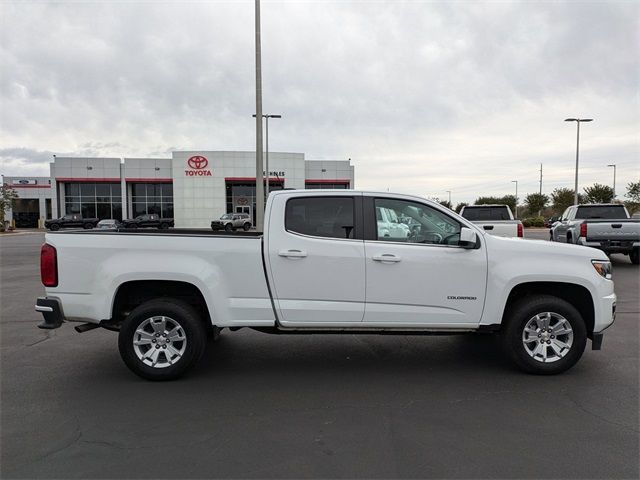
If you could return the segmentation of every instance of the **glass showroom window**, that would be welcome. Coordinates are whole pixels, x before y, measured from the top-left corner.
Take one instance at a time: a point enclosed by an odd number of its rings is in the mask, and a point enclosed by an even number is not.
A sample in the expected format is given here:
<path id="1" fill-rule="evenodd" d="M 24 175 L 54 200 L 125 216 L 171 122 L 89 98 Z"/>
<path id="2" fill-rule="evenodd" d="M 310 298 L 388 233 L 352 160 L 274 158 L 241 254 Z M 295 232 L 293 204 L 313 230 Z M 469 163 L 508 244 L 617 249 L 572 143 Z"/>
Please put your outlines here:
<path id="1" fill-rule="evenodd" d="M 122 219 L 122 207 L 121 188 L 119 183 L 67 183 L 65 186 L 65 210 L 68 214 L 72 213 L 81 214 L 83 218 L 116 219 Z"/>
<path id="2" fill-rule="evenodd" d="M 156 214 L 164 218 L 173 218 L 173 187 L 171 183 L 154 184 L 152 183 L 136 183 L 131 186 L 132 192 L 132 217 L 147 214 Z"/>

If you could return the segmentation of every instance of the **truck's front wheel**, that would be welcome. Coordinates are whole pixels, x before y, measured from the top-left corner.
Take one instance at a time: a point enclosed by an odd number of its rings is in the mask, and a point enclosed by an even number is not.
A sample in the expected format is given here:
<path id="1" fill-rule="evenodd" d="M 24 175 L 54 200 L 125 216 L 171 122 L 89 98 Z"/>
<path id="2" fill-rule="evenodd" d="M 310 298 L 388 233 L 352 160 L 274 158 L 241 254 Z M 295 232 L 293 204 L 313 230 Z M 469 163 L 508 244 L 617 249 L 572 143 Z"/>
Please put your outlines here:
<path id="1" fill-rule="evenodd" d="M 506 316 L 503 337 L 506 351 L 518 367 L 527 372 L 537 374 L 558 374 L 570 368 L 582 357 L 586 344 L 587 334 L 585 323 L 577 309 L 563 299 L 547 295 L 535 295 L 521 300 L 512 307 Z"/>
<path id="2" fill-rule="evenodd" d="M 632 251 L 629 255 L 631 262 L 635 265 L 639 265 L 640 263 L 640 247 L 634 247 Z"/>
<path id="3" fill-rule="evenodd" d="M 119 333 L 119 350 L 124 363 L 135 373 L 143 378 L 151 380 L 171 380 L 179 377 L 199 359 L 204 351 L 206 340 L 206 330 L 196 310 L 188 304 L 175 300 L 158 299 L 149 301 L 135 308 L 124 321 Z"/>

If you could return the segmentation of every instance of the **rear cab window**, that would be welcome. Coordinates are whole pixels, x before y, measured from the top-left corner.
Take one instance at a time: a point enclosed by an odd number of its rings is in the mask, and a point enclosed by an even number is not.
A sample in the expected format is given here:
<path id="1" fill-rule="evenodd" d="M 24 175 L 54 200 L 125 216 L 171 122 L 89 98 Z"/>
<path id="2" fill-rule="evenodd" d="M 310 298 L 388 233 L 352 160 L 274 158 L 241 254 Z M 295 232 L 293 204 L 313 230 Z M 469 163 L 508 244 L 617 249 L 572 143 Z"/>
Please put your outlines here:
<path id="1" fill-rule="evenodd" d="M 595 205 L 591 206 L 579 206 L 575 218 L 580 219 L 624 219 L 628 218 L 625 208 L 621 205 Z"/>
<path id="2" fill-rule="evenodd" d="M 474 221 L 511 220 L 508 208 L 505 206 L 478 207 L 474 206 L 468 206 L 470 207 L 465 207 L 462 213 L 462 217 L 470 221 Z"/>
<path id="3" fill-rule="evenodd" d="M 336 197 L 322 196 L 320 197 L 306 197 L 292 198 L 287 201 L 285 212 L 285 228 L 288 232 L 311 236 L 341 239 L 354 239 L 355 217 L 354 197 L 348 196 L 342 196 Z"/>

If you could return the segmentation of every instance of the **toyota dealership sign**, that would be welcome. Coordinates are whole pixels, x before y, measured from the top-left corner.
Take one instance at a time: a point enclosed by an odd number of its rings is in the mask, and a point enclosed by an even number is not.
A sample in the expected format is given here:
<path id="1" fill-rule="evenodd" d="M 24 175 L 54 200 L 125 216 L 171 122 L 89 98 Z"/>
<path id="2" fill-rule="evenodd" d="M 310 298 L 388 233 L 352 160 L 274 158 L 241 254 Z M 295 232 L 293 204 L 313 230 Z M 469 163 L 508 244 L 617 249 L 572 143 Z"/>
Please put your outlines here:
<path id="1" fill-rule="evenodd" d="M 209 164 L 208 159 L 203 156 L 198 155 L 190 157 L 187 161 L 187 167 L 188 167 L 185 171 L 185 176 L 212 176 L 211 170 L 207 168 Z"/>

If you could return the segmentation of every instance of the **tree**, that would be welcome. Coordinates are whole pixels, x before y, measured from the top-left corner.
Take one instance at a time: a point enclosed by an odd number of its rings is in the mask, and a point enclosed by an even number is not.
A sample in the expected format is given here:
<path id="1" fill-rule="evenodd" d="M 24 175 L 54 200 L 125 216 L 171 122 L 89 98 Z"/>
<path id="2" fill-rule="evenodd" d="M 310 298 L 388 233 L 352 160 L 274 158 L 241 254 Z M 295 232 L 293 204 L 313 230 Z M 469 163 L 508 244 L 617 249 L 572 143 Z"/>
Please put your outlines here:
<path id="1" fill-rule="evenodd" d="M 614 197 L 614 192 L 612 187 L 596 183 L 593 186 L 584 188 L 586 196 L 586 201 L 589 203 L 611 203 Z"/>
<path id="2" fill-rule="evenodd" d="M 439 203 L 449 209 L 452 209 L 451 203 L 448 201 L 440 201 Z"/>
<path id="3" fill-rule="evenodd" d="M 12 207 L 14 200 L 18 198 L 18 194 L 13 188 L 6 184 L 3 184 L 0 188 L 0 231 L 5 231 L 5 215 L 8 210 Z"/>
<path id="4" fill-rule="evenodd" d="M 547 205 L 549 201 L 549 197 L 547 195 L 539 193 L 533 193 L 527 195 L 524 201 L 527 207 L 528 214 L 532 216 L 537 216 Z"/>
<path id="5" fill-rule="evenodd" d="M 460 213 L 461 209 L 466 206 L 468 205 L 468 203 L 462 202 L 458 204 L 457 204 L 455 208 L 455 211 L 456 213 Z"/>
<path id="6" fill-rule="evenodd" d="M 625 202 L 625 205 L 629 211 L 632 216 L 635 212 L 640 210 L 640 180 L 637 182 L 630 182 L 627 187 L 627 191 L 626 196 L 629 200 Z"/>
<path id="7" fill-rule="evenodd" d="M 551 199 L 554 213 L 559 216 L 570 206 L 574 205 L 574 190 L 567 188 L 556 188 L 551 194 Z M 579 194 L 578 197 L 578 203 L 583 203 L 584 199 L 583 195 Z"/>

